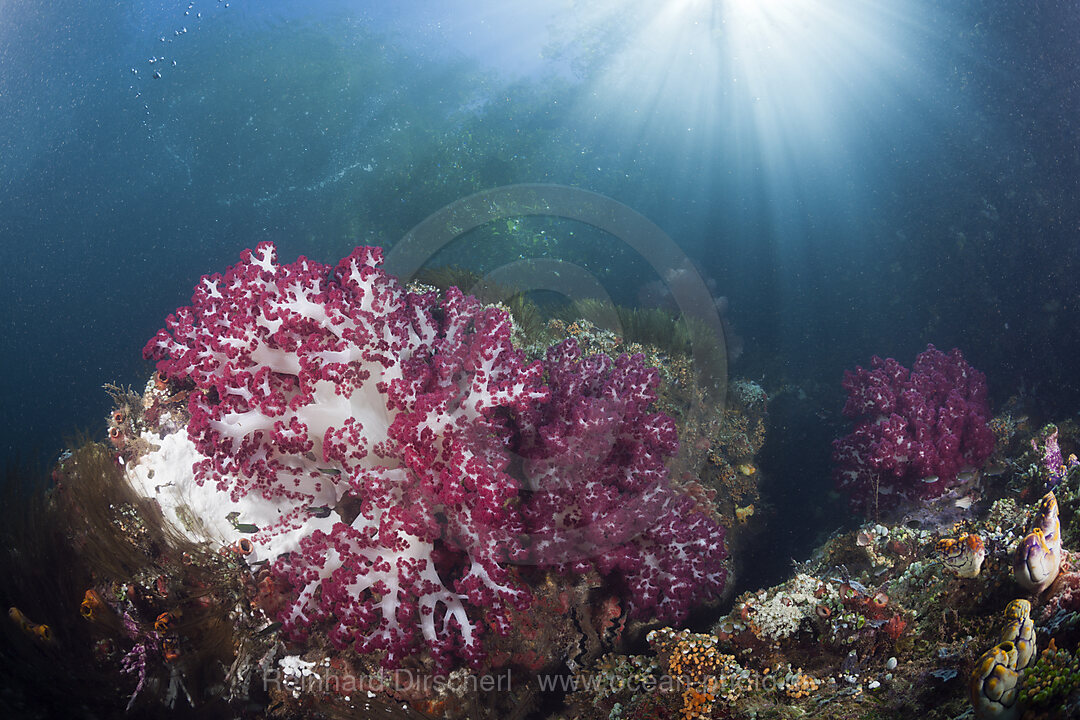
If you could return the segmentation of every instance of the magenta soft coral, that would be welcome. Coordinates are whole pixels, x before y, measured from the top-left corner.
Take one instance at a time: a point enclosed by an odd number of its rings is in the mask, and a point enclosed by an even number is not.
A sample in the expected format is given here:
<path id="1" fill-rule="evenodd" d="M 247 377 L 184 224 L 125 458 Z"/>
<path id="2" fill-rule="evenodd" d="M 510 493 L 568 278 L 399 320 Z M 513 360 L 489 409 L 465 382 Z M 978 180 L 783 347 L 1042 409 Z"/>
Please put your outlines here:
<path id="1" fill-rule="evenodd" d="M 297 640 L 312 630 L 324 631 L 336 646 L 381 653 L 388 668 L 425 649 L 443 669 L 460 658 L 476 666 L 484 661 L 482 626 L 511 633 L 511 613 L 526 607 L 532 596 L 518 564 L 556 568 L 569 574 L 595 568 L 625 595 L 633 613 L 675 619 L 723 587 L 723 530 L 669 486 L 664 462 L 678 446 L 672 420 L 651 410 L 658 375 L 638 358 L 581 357 L 573 341 L 553 348 L 544 362 L 528 363 L 510 341 L 510 318 L 451 287 L 443 297 L 408 292 L 381 268 L 378 248 L 358 248 L 333 268 L 303 259 L 279 266 L 273 246 L 264 242 L 223 275 L 203 277 L 189 307 L 179 309 L 143 352 L 171 380 L 191 384 L 189 436 L 203 457 L 194 468 L 197 483 L 212 485 L 236 502 L 261 502 L 273 511 L 254 538 L 293 594 L 280 619 Z"/>
<path id="2" fill-rule="evenodd" d="M 510 343 L 509 317 L 451 289 L 440 304 L 433 294 L 411 294 L 378 268 L 382 256 L 378 248 L 359 248 L 333 268 L 303 259 L 279 267 L 273 246 L 262 244 L 224 274 L 203 278 L 189 307 L 180 309 L 144 350 L 167 378 L 192 384 L 188 433 L 204 459 L 194 467 L 198 483 L 212 483 L 236 502 L 251 498 L 275 503 L 278 515 L 255 536 L 273 562 L 273 571 L 290 582 L 296 596 L 282 618 L 287 631 L 300 638 L 311 627 L 325 627 L 335 645 L 354 645 L 360 652 L 384 651 L 389 666 L 425 645 L 444 666 L 457 656 L 476 663 L 482 655 L 479 627 L 469 616 L 467 604 L 482 609 L 506 630 L 505 611 L 528 604 L 529 590 L 515 579 L 509 564 L 522 529 L 516 506 L 517 481 L 505 472 L 509 461 L 504 445 L 506 416 L 546 398 L 540 363 L 527 364 Z M 456 562 L 436 568 L 436 545 L 453 546 Z"/>
<path id="3" fill-rule="evenodd" d="M 720 593 L 725 583 L 723 528 L 693 508 L 693 501 L 670 488 L 665 462 L 678 448 L 676 427 L 670 417 L 651 410 L 659 380 L 657 370 L 645 366 L 641 356 L 622 356 L 613 361 L 601 354 L 582 359 L 576 343 L 571 340 L 549 349 L 545 363 L 552 397 L 533 415 L 523 419 L 521 448 L 527 487 L 533 490 L 523 508 L 531 540 L 526 550 L 532 563 L 578 573 L 592 568 L 624 587 L 627 607 L 633 617 L 652 616 L 664 622 L 680 621 L 694 604 Z"/>
<path id="4" fill-rule="evenodd" d="M 955 484 L 958 474 L 966 468 L 979 469 L 993 450 L 994 438 L 988 425 L 989 411 L 985 376 L 968 365 L 957 348 L 946 354 L 929 345 L 917 358 L 910 372 L 895 360 L 872 357 L 871 368 L 845 372 L 843 386 L 849 395 L 843 413 L 857 422 L 853 432 L 833 443 L 836 487 L 848 493 L 854 506 L 865 511 L 881 501 L 914 500 L 937 497 Z"/>

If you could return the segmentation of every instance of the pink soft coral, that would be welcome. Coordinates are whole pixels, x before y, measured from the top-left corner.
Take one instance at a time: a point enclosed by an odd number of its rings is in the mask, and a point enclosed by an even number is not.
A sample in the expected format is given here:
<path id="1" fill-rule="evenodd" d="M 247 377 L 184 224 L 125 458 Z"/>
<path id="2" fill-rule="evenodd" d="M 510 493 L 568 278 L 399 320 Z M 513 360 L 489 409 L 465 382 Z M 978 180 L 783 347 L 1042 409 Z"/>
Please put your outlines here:
<path id="1" fill-rule="evenodd" d="M 965 468 L 979 469 L 992 452 L 995 439 L 988 426 L 989 410 L 985 376 L 966 363 L 957 348 L 945 355 L 930 344 L 917 358 L 910 372 L 895 360 L 872 357 L 870 370 L 859 367 L 844 374 L 843 386 L 849 395 L 843 413 L 857 422 L 853 432 L 833 443 L 836 486 L 850 495 L 853 505 L 863 509 L 872 508 L 880 495 L 890 502 L 937 497 L 954 485 L 958 475 Z"/>
<path id="2" fill-rule="evenodd" d="M 545 363 L 552 395 L 537 415 L 526 415 L 521 451 L 528 485 L 535 489 L 524 507 L 532 542 L 528 549 L 535 563 L 581 572 L 593 567 L 625 586 L 628 610 L 635 617 L 653 616 L 667 622 L 681 620 L 692 605 L 721 591 L 725 581 L 723 529 L 692 506 L 694 501 L 670 488 L 665 462 L 678 448 L 675 424 L 668 416 L 651 410 L 659 381 L 656 369 L 646 367 L 641 356 L 622 356 L 613 361 L 601 354 L 583 359 L 575 342 L 569 341 L 549 349 Z"/>
<path id="3" fill-rule="evenodd" d="M 632 612 L 676 619 L 723 587 L 723 530 L 669 486 L 664 461 L 678 445 L 672 420 L 651 410 L 657 377 L 639 358 L 581 357 L 572 341 L 551 350 L 546 361 L 529 363 L 510 343 L 510 318 L 451 287 L 441 302 L 434 293 L 412 294 L 379 268 L 380 250 L 360 247 L 332 268 L 305 259 L 279 266 L 273 246 L 264 242 L 224 274 L 202 278 L 188 307 L 179 309 L 144 350 L 167 378 L 191 386 L 189 435 L 202 457 L 193 469 L 199 484 L 212 483 L 235 503 L 254 498 L 276 510 L 273 521 L 262 525 L 253 539 L 269 552 L 273 571 L 294 593 L 281 616 L 286 631 L 299 640 L 312 630 L 325 631 L 336 646 L 381 653 L 386 666 L 397 667 L 406 656 L 425 649 L 444 669 L 458 657 L 478 666 L 483 660 L 482 624 L 508 634 L 512 611 L 530 603 L 529 579 L 514 564 L 536 564 L 570 573 L 595 568 L 627 596 Z"/>

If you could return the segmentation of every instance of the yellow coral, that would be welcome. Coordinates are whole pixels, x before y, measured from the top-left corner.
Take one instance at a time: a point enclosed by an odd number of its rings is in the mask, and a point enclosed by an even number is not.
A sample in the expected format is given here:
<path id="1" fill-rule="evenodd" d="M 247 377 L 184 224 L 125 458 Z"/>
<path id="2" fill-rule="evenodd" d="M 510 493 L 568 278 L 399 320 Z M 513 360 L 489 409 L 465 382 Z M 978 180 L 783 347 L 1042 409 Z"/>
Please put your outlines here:
<path id="1" fill-rule="evenodd" d="M 687 720 L 710 717 L 715 702 L 721 699 L 728 702 L 736 700 L 742 693 L 741 685 L 736 682 L 742 670 L 735 660 L 734 656 L 721 653 L 717 647 L 717 638 L 712 635 L 691 633 L 685 630 L 676 632 L 669 628 L 660 628 L 649 633 L 647 640 L 662 658 L 666 658 L 667 672 L 683 689 L 682 717 Z"/>
<path id="2" fill-rule="evenodd" d="M 755 510 L 754 504 L 752 503 L 744 507 L 735 507 L 735 517 L 740 523 L 744 523 L 754 514 Z"/>
<path id="3" fill-rule="evenodd" d="M 794 699 L 805 698 L 818 691 L 820 684 L 819 680 L 803 673 L 798 669 L 789 674 L 785 680 L 784 687 L 784 692 L 790 697 Z"/>
<path id="4" fill-rule="evenodd" d="M 687 687 L 683 694 L 683 707 L 681 713 L 684 720 L 703 720 L 711 715 L 715 698 L 714 694 L 699 691 L 693 687 Z"/>

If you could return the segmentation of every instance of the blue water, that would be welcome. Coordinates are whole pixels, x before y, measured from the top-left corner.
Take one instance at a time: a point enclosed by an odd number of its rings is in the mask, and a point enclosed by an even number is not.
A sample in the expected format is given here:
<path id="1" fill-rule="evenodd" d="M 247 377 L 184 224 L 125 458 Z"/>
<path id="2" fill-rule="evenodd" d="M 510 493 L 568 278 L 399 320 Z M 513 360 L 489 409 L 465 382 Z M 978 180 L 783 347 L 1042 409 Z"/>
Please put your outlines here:
<path id="1" fill-rule="evenodd" d="M 1078 408 L 1080 179 L 1080 11 L 1074 3 L 788 0 L 781 2 L 562 3 L 296 2 L 87 3 L 9 0 L 0 9 L 0 454 L 45 466 L 76 429 L 104 438 L 105 382 L 141 387 L 150 370 L 139 351 L 203 273 L 224 270 L 246 246 L 273 239 L 285 261 L 302 254 L 330 263 L 358 242 L 391 245 L 437 209 L 473 192 L 515 183 L 559 183 L 604 194 L 656 222 L 709 279 L 744 347 L 732 373 L 761 381 L 769 391 L 800 389 L 769 438 L 821 459 L 839 428 L 840 375 L 876 353 L 909 362 L 928 343 L 961 348 L 972 365 L 986 372 L 996 404 L 1023 391 L 1037 411 L 1060 420 Z M 585 269 L 620 302 L 635 302 L 651 277 L 648 263 L 612 239 L 563 219 L 540 217 L 489 228 L 448 247 L 439 257 L 488 271 L 522 256 L 561 257 Z"/>

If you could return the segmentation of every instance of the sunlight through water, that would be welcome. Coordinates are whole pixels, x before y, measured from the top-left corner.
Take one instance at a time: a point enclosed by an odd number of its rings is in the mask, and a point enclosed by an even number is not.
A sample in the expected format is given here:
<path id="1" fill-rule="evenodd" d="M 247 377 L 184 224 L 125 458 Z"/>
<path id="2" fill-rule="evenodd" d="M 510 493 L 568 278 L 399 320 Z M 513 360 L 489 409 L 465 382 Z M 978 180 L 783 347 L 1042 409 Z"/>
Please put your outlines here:
<path id="1" fill-rule="evenodd" d="M 596 5 L 586 22 L 623 32 L 619 47 L 592 76 L 593 98 L 584 110 L 620 134 L 653 143 L 665 137 L 687 174 L 709 175 L 710 163 L 722 162 L 740 187 L 751 187 L 769 200 L 774 221 L 783 223 L 784 208 L 826 196 L 839 214 L 865 200 L 858 196 L 865 158 L 861 149 L 896 124 L 898 113 L 916 113 L 911 122 L 928 122 L 929 116 L 919 116 L 920 105 L 932 84 L 922 64 L 934 35 L 930 10 L 915 2 L 880 2 L 867 0 L 675 0 L 658 6 L 643 3 Z"/>

